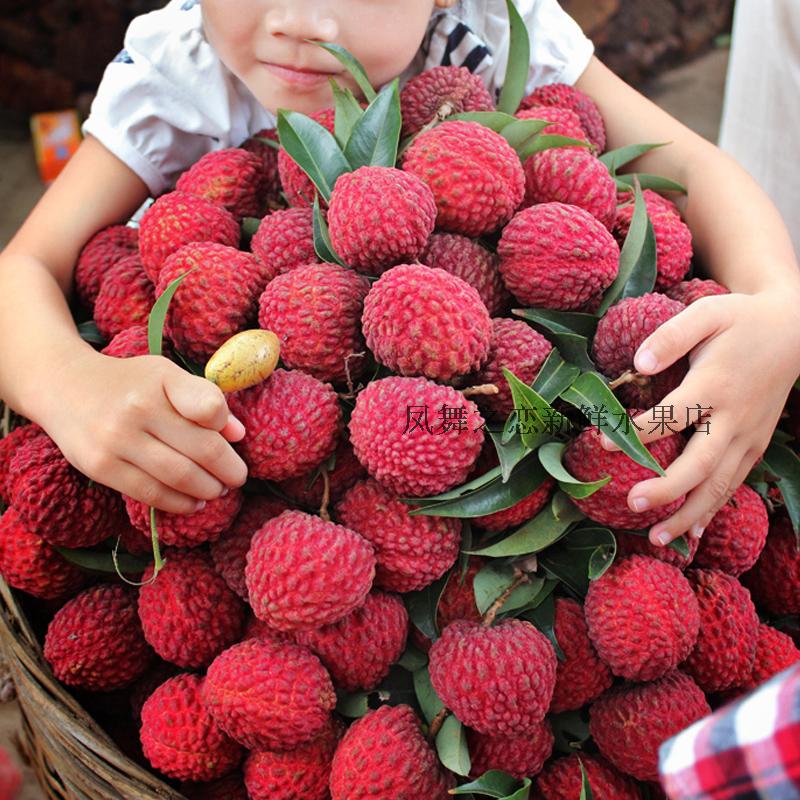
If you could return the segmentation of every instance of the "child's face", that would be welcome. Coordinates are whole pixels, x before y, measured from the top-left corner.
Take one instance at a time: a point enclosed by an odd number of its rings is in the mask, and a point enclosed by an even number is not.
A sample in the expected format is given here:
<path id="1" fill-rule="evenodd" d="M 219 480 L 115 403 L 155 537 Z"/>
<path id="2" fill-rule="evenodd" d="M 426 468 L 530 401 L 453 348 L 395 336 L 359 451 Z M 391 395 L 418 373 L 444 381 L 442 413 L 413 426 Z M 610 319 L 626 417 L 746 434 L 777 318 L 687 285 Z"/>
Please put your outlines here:
<path id="1" fill-rule="evenodd" d="M 202 0 L 201 9 L 206 37 L 221 60 L 247 87 L 265 108 L 274 112 L 280 107 L 310 113 L 332 105 L 333 97 L 328 78 L 332 74 L 340 85 L 350 87 L 359 96 L 356 83 L 336 58 L 305 38 L 336 43 L 350 51 L 363 65 L 373 86 L 380 86 L 397 76 L 408 66 L 419 48 L 434 6 L 434 0 Z"/>

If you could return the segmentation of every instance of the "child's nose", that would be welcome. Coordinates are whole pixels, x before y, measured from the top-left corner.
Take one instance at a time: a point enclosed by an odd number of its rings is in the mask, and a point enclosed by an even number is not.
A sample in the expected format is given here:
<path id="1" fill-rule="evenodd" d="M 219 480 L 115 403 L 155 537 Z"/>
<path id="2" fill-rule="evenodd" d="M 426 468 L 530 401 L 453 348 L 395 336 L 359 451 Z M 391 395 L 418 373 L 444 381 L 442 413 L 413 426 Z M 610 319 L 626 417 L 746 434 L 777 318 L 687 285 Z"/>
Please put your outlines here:
<path id="1" fill-rule="evenodd" d="M 316 0 L 283 0 L 283 2 L 274 3 L 266 15 L 265 21 L 268 32 L 274 35 L 282 35 L 299 40 L 306 39 L 313 39 L 325 41 L 335 41 L 339 32 L 339 27 L 335 16 L 328 8 L 328 3 L 321 3 Z"/>

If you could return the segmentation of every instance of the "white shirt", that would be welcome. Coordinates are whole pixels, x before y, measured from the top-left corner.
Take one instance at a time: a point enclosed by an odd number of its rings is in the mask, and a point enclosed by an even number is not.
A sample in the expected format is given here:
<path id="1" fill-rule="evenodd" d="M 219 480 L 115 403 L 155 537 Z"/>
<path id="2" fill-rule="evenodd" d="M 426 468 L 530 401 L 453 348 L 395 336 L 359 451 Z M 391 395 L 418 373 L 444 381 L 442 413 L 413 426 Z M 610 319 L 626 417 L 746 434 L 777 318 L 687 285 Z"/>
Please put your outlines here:
<path id="1" fill-rule="evenodd" d="M 223 65 L 204 36 L 198 0 L 171 0 L 164 8 L 135 18 L 127 29 L 122 52 L 108 65 L 82 131 L 95 137 L 143 179 L 154 197 L 173 187 L 180 174 L 207 152 L 238 145 L 258 130 L 275 127 L 276 117 L 261 106 L 246 86 Z M 459 11 L 435 12 L 418 55 L 401 77 L 401 85 L 413 75 L 441 64 L 465 65 L 481 77 L 495 97 L 499 94 L 508 56 L 508 19 L 504 0 L 467 0 Z M 573 84 L 585 69 L 593 53 L 592 43 L 555 0 L 517 0 L 516 5 L 530 32 L 531 52 L 528 92 L 541 85 L 558 82 Z"/>

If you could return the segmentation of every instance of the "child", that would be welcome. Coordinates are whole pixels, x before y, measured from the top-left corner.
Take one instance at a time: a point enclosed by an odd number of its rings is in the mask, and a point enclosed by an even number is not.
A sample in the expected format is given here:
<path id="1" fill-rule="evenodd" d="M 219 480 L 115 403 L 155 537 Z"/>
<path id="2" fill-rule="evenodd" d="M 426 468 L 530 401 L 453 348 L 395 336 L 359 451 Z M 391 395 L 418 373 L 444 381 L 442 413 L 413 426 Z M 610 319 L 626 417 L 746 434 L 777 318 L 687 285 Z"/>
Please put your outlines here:
<path id="1" fill-rule="evenodd" d="M 243 425 L 230 415 L 220 390 L 165 359 L 150 356 L 119 360 L 100 355 L 78 337 L 65 300 L 79 250 L 99 228 L 126 220 L 145 198 L 171 188 L 178 174 L 207 151 L 238 144 L 251 133 L 272 124 L 278 107 L 309 113 L 333 104 L 328 75 L 356 91 L 357 87 L 337 60 L 307 39 L 334 41 L 358 57 L 375 87 L 441 63 L 468 64 L 496 95 L 507 59 L 507 16 L 504 0 L 456 3 L 452 0 L 201 0 L 171 0 L 166 8 L 135 20 L 126 34 L 126 48 L 109 67 L 84 130 L 88 137 L 0 257 L 0 393 L 15 410 L 41 424 L 80 471 L 141 501 L 170 512 L 187 513 L 246 479 L 246 467 L 230 445 L 244 435 Z M 675 406 L 678 423 L 685 407 L 712 407 L 709 435 L 696 435 L 663 477 L 645 481 L 630 490 L 630 507 L 660 506 L 687 492 L 684 506 L 649 532 L 661 544 L 689 530 L 696 536 L 746 476 L 767 445 L 793 381 L 800 371 L 800 273 L 785 226 L 764 193 L 734 162 L 627 86 L 593 57 L 591 44 L 554 0 L 516 0 L 532 37 L 529 91 L 543 83 L 572 82 L 596 101 L 607 124 L 609 149 L 640 142 L 671 142 L 639 159 L 635 169 L 669 176 L 689 188 L 681 207 L 694 236 L 695 249 L 714 278 L 732 289 L 729 295 L 700 299 L 656 331 L 637 352 L 636 369 L 652 375 L 689 352 L 692 367 L 682 384 L 661 403 Z M 636 420 L 646 428 L 647 413 Z"/>

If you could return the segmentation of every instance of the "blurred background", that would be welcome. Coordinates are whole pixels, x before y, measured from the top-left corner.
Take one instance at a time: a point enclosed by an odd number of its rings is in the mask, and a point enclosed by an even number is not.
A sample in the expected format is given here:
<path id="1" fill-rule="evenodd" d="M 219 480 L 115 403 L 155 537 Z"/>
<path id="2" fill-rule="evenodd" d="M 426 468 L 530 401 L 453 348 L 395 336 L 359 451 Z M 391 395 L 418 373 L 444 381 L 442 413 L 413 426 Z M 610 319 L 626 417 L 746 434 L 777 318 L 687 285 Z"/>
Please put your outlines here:
<path id="1" fill-rule="evenodd" d="M 0 18 L 0 248 L 6 245 L 45 189 L 45 176 L 37 163 L 32 130 L 55 132 L 59 125 L 76 128 L 87 113 L 106 64 L 120 51 L 126 26 L 133 17 L 164 5 L 162 0 L 3 0 Z M 561 0 L 561 4 L 579 23 L 596 44 L 598 56 L 616 72 L 708 140 L 716 141 L 721 113 L 728 54 L 729 35 L 734 0 Z M 14 737 L 20 723 L 16 703 L 0 704 L 0 744 L 14 752 Z M 28 773 L 21 800 L 39 800 L 42 796 Z M 50 155 L 57 159 L 60 154 L 57 146 Z M 50 116 L 51 112 L 69 112 L 64 115 Z"/>

